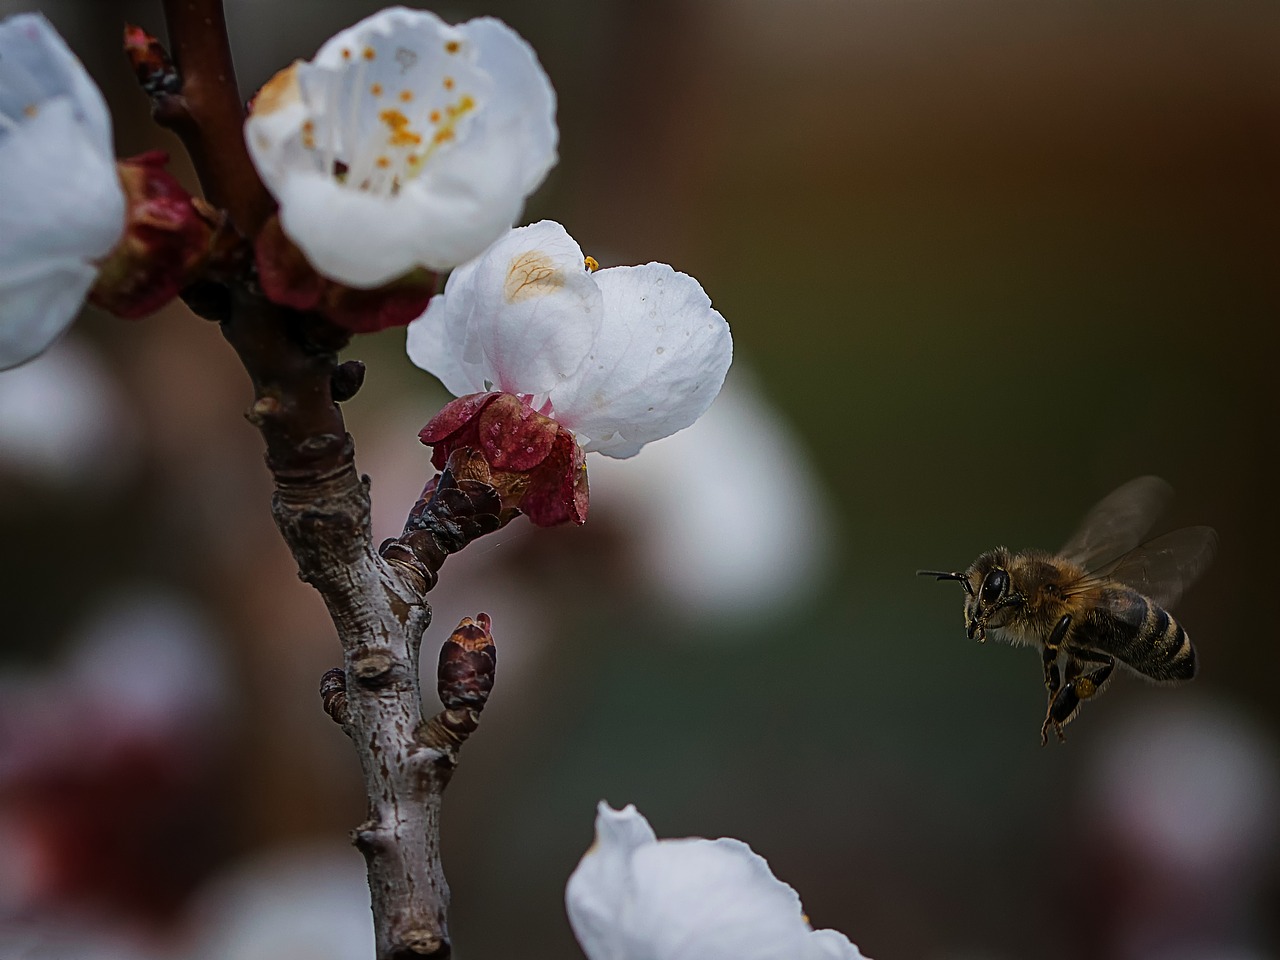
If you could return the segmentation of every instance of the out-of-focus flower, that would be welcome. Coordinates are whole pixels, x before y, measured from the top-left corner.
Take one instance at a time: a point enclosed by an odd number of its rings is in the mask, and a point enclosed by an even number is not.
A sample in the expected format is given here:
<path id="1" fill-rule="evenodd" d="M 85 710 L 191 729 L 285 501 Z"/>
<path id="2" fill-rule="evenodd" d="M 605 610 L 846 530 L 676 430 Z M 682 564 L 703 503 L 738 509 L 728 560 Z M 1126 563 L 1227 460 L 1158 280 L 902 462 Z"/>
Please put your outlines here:
<path id="1" fill-rule="evenodd" d="M 110 118 L 101 93 L 50 23 L 40 14 L 21 14 L 0 22 L 0 369 L 10 368 L 39 354 L 67 328 L 77 314 L 98 274 L 95 262 L 106 255 L 118 241 L 125 224 L 125 199 L 114 163 Z"/>
<path id="2" fill-rule="evenodd" d="M 278 201 L 282 230 L 322 275 L 352 287 L 376 288 L 417 268 L 447 270 L 477 255 L 515 221 L 525 200 L 556 162 L 555 95 L 529 44 L 497 19 L 481 18 L 451 27 L 429 12 L 393 6 L 330 38 L 310 62 L 299 61 L 277 74 L 259 93 L 245 128 L 247 145 L 263 180 Z"/>
<path id="3" fill-rule="evenodd" d="M 831 527 L 824 519 L 832 515 L 814 463 L 790 426 L 745 370 L 736 365 L 716 402 L 691 428 L 647 447 L 631 462 L 605 460 L 592 465 L 592 481 L 600 501 L 592 525 L 601 522 L 611 536 L 623 536 L 629 564 L 636 564 L 664 604 L 674 604 L 692 617 L 744 621 L 818 590 L 833 547 Z M 741 637 L 750 631 L 728 631 L 726 635 Z M 724 464 L 738 464 L 739 468 L 725 472 Z"/>
<path id="4" fill-rule="evenodd" d="M 614 458 L 632 457 L 646 444 L 688 427 L 711 405 L 731 363 L 732 343 L 728 326 L 695 279 L 658 263 L 598 270 L 559 223 L 544 221 L 513 230 L 478 258 L 452 273 L 443 294 L 432 299 L 428 312 L 409 326 L 407 347 L 411 361 L 439 378 L 458 398 L 423 429 L 421 439 L 435 447 L 433 461 L 439 469 L 454 449 L 478 446 L 492 468 L 524 473 L 535 496 L 547 501 L 542 518 L 529 515 L 539 525 L 585 519 L 586 495 L 581 452 L 597 451 Z M 567 456 L 562 427 L 573 432 L 572 456 Z"/>
<path id="5" fill-rule="evenodd" d="M 94 352 L 74 339 L 65 339 L 49 350 L 39 363 L 27 364 L 0 377 L 0 484 L 11 478 L 46 489 L 75 486 L 77 497 L 90 499 L 115 491 L 137 466 L 140 437 L 137 419 L 121 387 Z M 30 509 L 30 504 L 22 497 L 0 498 L 0 513 Z"/>
<path id="6" fill-rule="evenodd" d="M 362 860 L 347 847 L 280 850 L 243 862 L 219 875 L 197 898 L 193 912 L 191 960 L 281 960 L 286 957 L 303 957 L 316 960 L 373 960 L 374 936 L 368 881 Z"/>
<path id="7" fill-rule="evenodd" d="M 1076 876 L 1064 876 L 1065 911 L 1090 913 L 1098 953 L 1127 960 L 1241 960 L 1274 956 L 1265 950 L 1268 880 L 1275 876 L 1280 830 L 1275 813 L 1280 801 L 1280 754 L 1268 732 L 1228 703 L 1191 696 L 1176 703 L 1154 704 L 1121 717 L 1091 759 L 1078 818 L 1066 840 Z"/>
<path id="8" fill-rule="evenodd" d="M 116 919 L 169 915 L 207 857 L 208 826 L 206 804 L 219 774 L 216 758 L 227 730 L 222 722 L 227 696 L 225 673 L 210 626 L 196 609 L 171 596 L 147 592 L 120 600 L 96 619 L 59 668 L 43 674 L 0 673 L 0 840 L 13 855 L 0 872 L 0 915 L 48 916 L 72 909 L 104 906 Z"/>
<path id="9" fill-rule="evenodd" d="M 648 822 L 630 805 L 618 812 L 600 803 L 596 820 L 596 840 L 570 878 L 566 890 L 566 904 L 571 926 L 589 960 L 858 960 L 863 956 L 841 932 L 811 929 L 795 890 L 774 877 L 766 861 L 738 839 L 709 840 L 698 838 L 658 841 Z"/>

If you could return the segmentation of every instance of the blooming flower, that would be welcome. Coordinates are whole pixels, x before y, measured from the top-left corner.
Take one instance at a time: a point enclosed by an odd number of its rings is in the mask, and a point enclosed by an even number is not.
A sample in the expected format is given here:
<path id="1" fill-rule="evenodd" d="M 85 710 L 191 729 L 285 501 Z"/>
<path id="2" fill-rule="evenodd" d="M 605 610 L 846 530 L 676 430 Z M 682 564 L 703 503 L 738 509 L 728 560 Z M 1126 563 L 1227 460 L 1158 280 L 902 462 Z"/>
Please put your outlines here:
<path id="1" fill-rule="evenodd" d="M 427 313 L 409 325 L 407 348 L 411 361 L 437 376 L 455 396 L 493 390 L 532 397 L 532 406 L 572 430 L 584 449 L 620 459 L 635 455 L 643 445 L 689 426 L 708 408 L 721 387 L 732 357 L 730 330 L 696 280 L 661 263 L 596 270 L 560 224 L 544 221 L 511 231 L 479 258 L 451 273 L 443 294 L 432 299 Z"/>
<path id="2" fill-rule="evenodd" d="M 555 95 L 530 46 L 503 23 L 486 17 L 451 27 L 429 12 L 393 6 L 330 38 L 311 62 L 297 62 L 274 77 L 259 93 L 245 129 L 248 148 L 263 180 L 278 201 L 281 227 L 321 274 L 352 287 L 375 288 L 419 267 L 443 271 L 474 257 L 514 222 L 525 201 L 556 161 Z"/>
<path id="3" fill-rule="evenodd" d="M 586 493 L 582 453 L 596 451 L 617 459 L 632 457 L 646 444 L 689 426 L 708 408 L 721 387 L 731 361 L 732 345 L 728 326 L 694 279 L 659 263 L 599 270 L 559 224 L 544 221 L 512 230 L 477 259 L 453 271 L 442 294 L 432 299 L 426 313 L 409 325 L 407 347 L 411 361 L 437 376 L 459 399 L 448 405 L 419 435 L 435 447 L 433 461 L 439 469 L 454 448 L 479 448 L 493 469 L 524 474 L 530 483 L 520 507 L 539 525 L 585 519 Z"/>
<path id="4" fill-rule="evenodd" d="M 0 22 L 0 239 L 0 369 L 10 368 L 39 354 L 63 332 L 77 314 L 98 273 L 93 263 L 110 252 L 125 227 L 125 198 L 116 172 L 109 115 L 103 98 L 85 70 L 47 20 L 38 14 L 21 14 Z"/>
<path id="5" fill-rule="evenodd" d="M 766 861 L 738 839 L 709 840 L 698 838 L 658 841 L 648 822 L 630 805 L 618 812 L 600 803 L 596 820 L 596 841 L 570 877 L 566 889 L 566 904 L 571 926 L 589 960 L 865 960 L 855 945 L 837 930 L 812 930 L 794 890 L 774 877 Z"/>

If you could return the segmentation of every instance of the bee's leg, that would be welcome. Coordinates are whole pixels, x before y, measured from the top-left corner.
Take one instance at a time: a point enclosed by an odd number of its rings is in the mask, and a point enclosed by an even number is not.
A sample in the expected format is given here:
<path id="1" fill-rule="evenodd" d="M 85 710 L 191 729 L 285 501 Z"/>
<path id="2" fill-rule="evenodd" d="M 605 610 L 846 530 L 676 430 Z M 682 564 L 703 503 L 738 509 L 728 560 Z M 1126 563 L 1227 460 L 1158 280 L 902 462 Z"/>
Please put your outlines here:
<path id="1" fill-rule="evenodd" d="M 1081 702 L 1097 695 L 1109 679 L 1114 669 L 1114 658 L 1096 651 L 1073 649 L 1068 654 L 1066 669 L 1066 682 L 1050 704 L 1042 729 L 1042 746 L 1047 742 L 1048 729 L 1052 726 L 1060 741 L 1065 741 L 1063 727 L 1075 717 Z M 1085 664 L 1096 665 L 1086 672 Z"/>
<path id="2" fill-rule="evenodd" d="M 1057 662 L 1061 644 L 1069 629 L 1072 619 L 1070 615 L 1064 615 L 1057 623 L 1046 640 L 1042 652 L 1045 685 L 1047 692 L 1050 705 L 1059 690 L 1061 683 Z"/>

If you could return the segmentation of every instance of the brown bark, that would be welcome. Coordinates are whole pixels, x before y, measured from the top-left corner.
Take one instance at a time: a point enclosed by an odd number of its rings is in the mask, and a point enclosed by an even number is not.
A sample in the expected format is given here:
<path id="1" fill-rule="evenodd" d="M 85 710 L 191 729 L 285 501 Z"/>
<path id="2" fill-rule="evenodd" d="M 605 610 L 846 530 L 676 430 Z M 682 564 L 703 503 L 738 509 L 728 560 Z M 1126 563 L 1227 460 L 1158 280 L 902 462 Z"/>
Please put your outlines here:
<path id="1" fill-rule="evenodd" d="M 456 764 L 458 747 L 474 729 L 493 679 L 494 652 L 486 618 L 464 623 L 445 646 L 438 675 L 446 710 L 425 721 L 419 682 L 419 648 L 431 616 L 426 597 L 446 556 L 500 525 L 498 496 L 493 488 L 471 478 L 456 482 L 448 470 L 414 508 L 402 537 L 375 549 L 371 538 L 368 481 L 356 472 L 353 445 L 334 395 L 345 400 L 359 387 L 359 372 L 336 358 L 350 335 L 319 317 L 270 304 L 254 282 L 247 249 L 220 261 L 220 274 L 185 292 L 188 303 L 203 316 L 217 320 L 252 380 L 255 399 L 245 416 L 264 436 L 267 463 L 276 484 L 271 511 L 304 579 L 319 591 L 332 617 L 343 652 L 343 667 L 326 674 L 322 686 L 324 708 L 351 738 L 359 757 L 368 799 L 368 816 L 352 835 L 367 860 L 379 960 L 449 956 L 446 916 L 449 895 L 438 852 L 440 798 Z M 146 82 L 157 121 L 177 132 L 191 155 L 208 201 L 226 210 L 248 245 L 271 211 L 272 201 L 253 169 L 242 139 L 243 119 L 220 0 L 164 0 L 174 61 L 148 62 L 154 83 Z"/>

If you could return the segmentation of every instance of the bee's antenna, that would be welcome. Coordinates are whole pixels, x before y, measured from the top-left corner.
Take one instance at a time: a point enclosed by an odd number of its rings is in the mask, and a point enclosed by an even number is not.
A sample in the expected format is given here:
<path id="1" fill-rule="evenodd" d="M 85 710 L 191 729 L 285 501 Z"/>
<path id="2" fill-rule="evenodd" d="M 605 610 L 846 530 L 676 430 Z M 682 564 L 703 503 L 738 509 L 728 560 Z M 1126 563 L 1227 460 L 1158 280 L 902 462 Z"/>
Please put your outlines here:
<path id="1" fill-rule="evenodd" d="M 928 570 L 917 570 L 915 575 L 922 576 L 931 576 L 940 581 L 945 580 L 953 580 L 960 581 L 966 592 L 971 595 L 973 591 L 968 579 L 966 575 L 960 573 Z"/>

